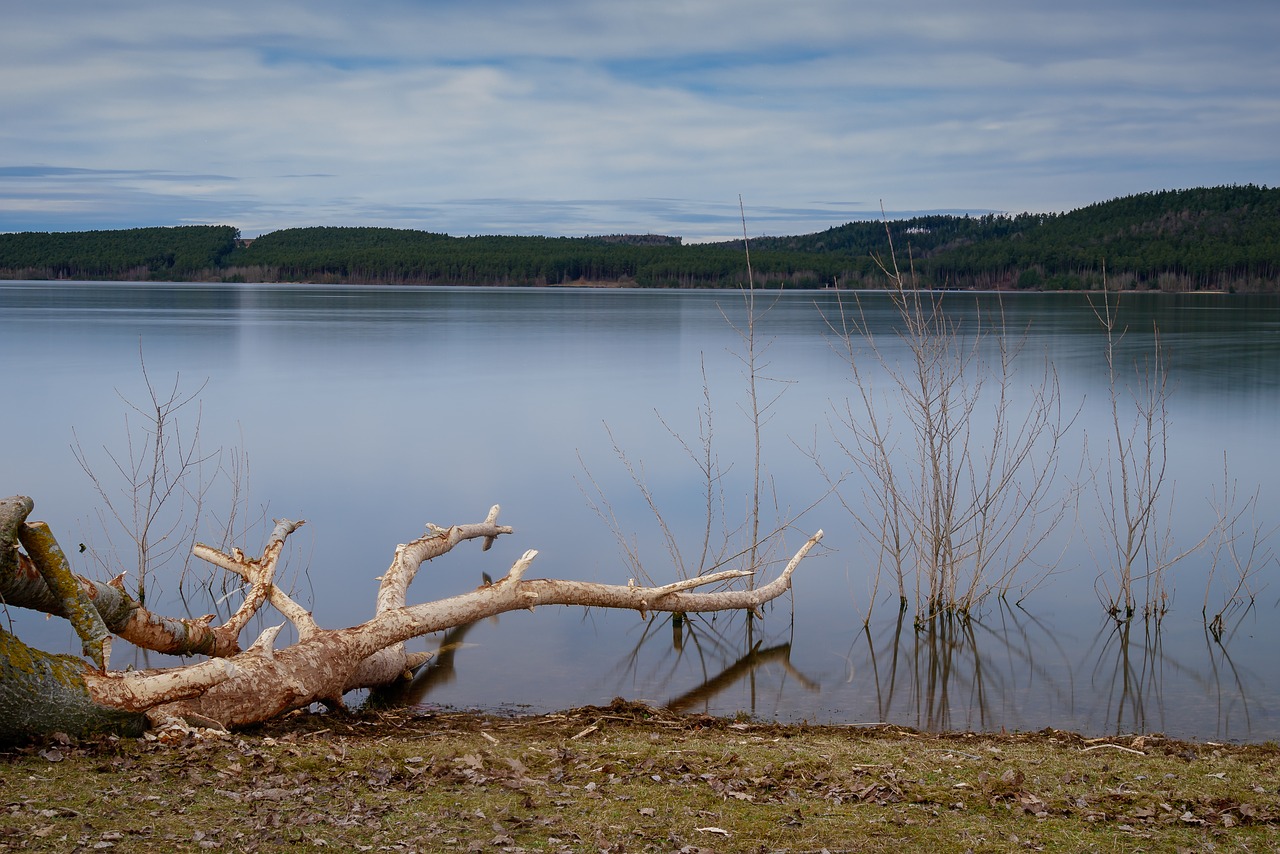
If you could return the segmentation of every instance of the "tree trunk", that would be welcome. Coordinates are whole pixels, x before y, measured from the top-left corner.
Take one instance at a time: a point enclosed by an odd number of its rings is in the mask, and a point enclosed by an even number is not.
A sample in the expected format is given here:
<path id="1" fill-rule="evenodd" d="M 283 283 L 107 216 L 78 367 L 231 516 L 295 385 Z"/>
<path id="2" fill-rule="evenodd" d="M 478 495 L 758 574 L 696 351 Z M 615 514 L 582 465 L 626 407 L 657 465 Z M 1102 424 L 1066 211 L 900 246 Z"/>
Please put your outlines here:
<path id="1" fill-rule="evenodd" d="M 337 707 L 348 690 L 391 685 L 427 658 L 405 654 L 404 641 L 509 611 L 551 604 L 636 609 L 644 618 L 651 610 L 686 613 L 741 609 L 755 611 L 790 588 L 793 571 L 822 536 L 821 530 L 808 539 L 776 580 L 753 589 L 698 593 L 697 587 L 753 575 L 748 571 L 722 571 L 654 588 L 523 577 L 537 553 L 528 550 L 502 579 L 458 596 L 408 607 L 406 593 L 423 561 L 445 554 L 464 540 L 481 539 L 485 549 L 512 528 L 496 524 L 499 508 L 495 505 L 483 522 L 444 529 L 428 525 L 428 534 L 396 549 L 393 561 L 382 577 L 372 618 L 358 625 L 338 630 L 319 628 L 310 614 L 273 583 L 276 564 L 287 537 L 303 523 L 279 520 L 259 559 L 197 545 L 195 555 L 243 578 L 251 585 L 244 604 L 224 625 L 213 627 L 211 617 L 183 621 L 152 615 L 126 595 L 119 583 L 102 585 L 73 576 L 50 531 L 40 523 L 26 522 L 33 503 L 24 497 L 0 500 L 0 592 L 6 602 L 70 619 L 93 663 L 34 650 L 0 630 L 0 742 L 50 732 L 136 731 L 146 724 L 178 719 L 230 727 L 254 724 L 317 701 Z M 108 671 L 112 633 L 144 648 L 183 654 L 198 652 L 211 656 L 207 661 L 163 670 L 128 672 Z M 249 619 L 267 602 L 292 623 L 300 639 L 279 651 L 273 645 L 281 625 L 264 631 L 248 649 L 240 651 L 236 638 Z"/>

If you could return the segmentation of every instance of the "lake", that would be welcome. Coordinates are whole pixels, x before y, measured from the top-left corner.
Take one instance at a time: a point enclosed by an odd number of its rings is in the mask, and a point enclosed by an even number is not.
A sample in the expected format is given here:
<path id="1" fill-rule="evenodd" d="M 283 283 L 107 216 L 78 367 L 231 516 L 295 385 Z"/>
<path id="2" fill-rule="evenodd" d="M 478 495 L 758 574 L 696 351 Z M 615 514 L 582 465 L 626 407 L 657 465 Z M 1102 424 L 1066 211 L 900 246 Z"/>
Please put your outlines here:
<path id="1" fill-rule="evenodd" d="M 719 462 L 715 539 L 738 551 L 752 482 L 754 443 L 744 363 L 745 299 L 735 292 L 4 282 L 0 284 L 0 360 L 10 381 L 9 408 L 1 425 L 0 492 L 31 495 L 80 572 L 105 578 L 132 565 L 130 546 L 72 452 L 77 445 L 119 509 L 129 501 L 112 460 L 125 461 L 148 403 L 142 369 L 164 397 L 175 387 L 199 399 L 177 413 L 180 442 L 198 436 L 203 453 L 239 448 L 247 458 L 236 544 L 256 554 L 274 517 L 308 521 L 291 539 L 279 579 L 328 627 L 352 624 L 371 616 L 377 581 L 397 547 L 434 525 L 480 521 L 495 502 L 515 532 L 486 553 L 471 543 L 424 567 L 410 593 L 415 603 L 458 593 L 503 574 L 526 548 L 540 551 L 528 575 L 623 583 L 637 574 L 602 515 L 611 516 L 656 584 L 697 571 L 707 516 L 699 430 L 709 400 L 714 458 Z M 551 607 L 511 614 L 409 644 L 411 650 L 446 649 L 407 692 L 405 701 L 435 707 L 538 712 L 606 702 L 618 696 L 693 712 L 853 724 L 887 722 L 926 729 L 1031 730 L 1053 727 L 1094 735 L 1145 732 L 1223 741 L 1280 740 L 1280 587 L 1267 540 L 1248 580 L 1254 599 L 1229 611 L 1217 636 L 1206 625 L 1235 587 L 1225 554 L 1202 548 L 1169 569 L 1163 620 L 1115 622 L 1101 604 L 1112 584 L 1104 533 L 1106 447 L 1116 441 L 1102 327 L 1083 295 L 946 295 L 941 299 L 963 342 L 1002 313 L 1007 336 L 1020 342 L 1005 398 L 1015 416 L 1033 402 L 1047 359 L 1057 375 L 1067 429 L 1056 451 L 1054 494 L 1067 513 L 1001 596 L 989 596 L 965 618 L 900 616 L 895 582 L 886 574 L 875 587 L 876 554 L 858 523 L 874 516 L 874 494 L 851 472 L 836 499 L 826 478 L 852 471 L 840 410 L 860 400 L 837 329 L 846 317 L 866 324 L 888 365 L 906 356 L 885 294 L 756 294 L 758 366 L 766 530 L 781 518 L 793 523 L 775 554 L 791 554 L 818 527 L 826 539 L 796 572 L 793 594 L 768 606 L 761 621 L 734 612 L 673 625 L 667 616 Z M 1249 538 L 1280 523 L 1280 458 L 1274 439 L 1280 405 L 1280 298 L 1212 295 L 1123 295 L 1116 352 L 1124 436 L 1134 425 L 1129 395 L 1158 334 L 1169 366 L 1167 469 L 1156 528 L 1174 554 L 1206 536 L 1226 481 L 1240 510 L 1257 493 L 1256 512 L 1236 524 Z M 156 610 L 197 614 L 236 607 L 238 594 L 221 582 L 179 586 L 180 558 L 150 572 L 147 603 Z M 915 440 L 882 365 L 854 335 L 865 385 L 893 425 L 900 452 Z M 67 625 L 8 608 L 2 618 L 29 643 L 57 652 L 76 648 Z M 204 539 L 215 539 L 228 518 L 229 491 L 220 483 L 208 495 Z M 990 433 L 995 403 L 990 383 L 972 420 L 975 441 Z M 161 666 L 165 658 L 117 648 L 113 665 Z M 643 481 L 676 545 L 671 549 L 632 475 Z M 995 339 L 985 338 L 977 351 L 991 363 Z"/>

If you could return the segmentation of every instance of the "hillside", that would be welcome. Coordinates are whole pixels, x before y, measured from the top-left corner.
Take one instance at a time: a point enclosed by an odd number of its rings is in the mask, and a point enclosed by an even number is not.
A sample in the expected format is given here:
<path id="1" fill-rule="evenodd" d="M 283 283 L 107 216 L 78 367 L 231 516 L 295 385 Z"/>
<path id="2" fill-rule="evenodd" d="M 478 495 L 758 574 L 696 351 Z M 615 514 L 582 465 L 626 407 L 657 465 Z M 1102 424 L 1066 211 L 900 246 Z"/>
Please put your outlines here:
<path id="1" fill-rule="evenodd" d="M 1247 292 L 1280 291 L 1280 189 L 1249 185 L 1145 193 L 1091 205 L 1068 213 L 970 216 L 928 216 L 884 222 L 852 222 L 810 235 L 752 238 L 750 245 L 755 284 L 767 287 L 883 287 L 886 279 L 876 260 L 888 260 L 892 247 L 902 268 L 911 267 L 922 286 L 967 289 L 1072 289 L 1101 287 L 1104 271 L 1109 287 L 1179 291 L 1205 289 Z M 0 276 L 11 278 L 143 279 L 532 286 L 586 284 L 649 287 L 738 287 L 747 280 L 742 241 L 684 246 L 679 237 L 637 235 L 567 238 L 499 236 L 459 237 L 407 229 L 315 227 L 279 230 L 245 242 L 230 225 L 69 233 L 0 234 Z"/>
<path id="2" fill-rule="evenodd" d="M 1206 289 L 1275 290 L 1280 276 L 1280 190 L 1250 185 L 1147 193 L 1095 204 L 1064 214 L 1030 214 L 972 217 L 936 216 L 883 222 L 854 222 L 804 237 L 754 238 L 752 248 L 857 257 L 888 256 L 890 234 L 901 264 L 911 259 L 921 280 L 935 287 L 1056 289 L 1100 286 L 1104 266 L 1111 286 L 1173 290 Z"/>
<path id="3" fill-rule="evenodd" d="M 235 247 L 238 231 L 230 226 L 184 226 L 58 233 L 32 232 L 0 235 L 0 275 L 7 278 L 132 280 L 137 279 L 184 278 L 221 265 Z"/>

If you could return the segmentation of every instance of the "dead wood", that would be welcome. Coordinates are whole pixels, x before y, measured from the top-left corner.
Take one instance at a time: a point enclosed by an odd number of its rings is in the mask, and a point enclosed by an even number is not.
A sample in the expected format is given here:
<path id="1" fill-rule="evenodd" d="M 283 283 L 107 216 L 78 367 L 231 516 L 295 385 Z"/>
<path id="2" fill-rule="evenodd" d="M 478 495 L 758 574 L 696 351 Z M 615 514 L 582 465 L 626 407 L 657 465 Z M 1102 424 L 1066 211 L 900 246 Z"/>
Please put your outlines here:
<path id="1" fill-rule="evenodd" d="M 790 588 L 793 572 L 822 536 L 821 530 L 807 540 L 776 579 L 754 588 L 698 592 L 698 588 L 753 576 L 748 570 L 719 571 L 661 586 L 613 585 L 567 580 L 523 577 L 538 553 L 527 550 L 502 579 L 461 595 L 407 607 L 407 591 L 423 562 L 445 554 L 464 541 L 480 539 L 485 549 L 513 528 L 499 524 L 496 504 L 482 522 L 441 528 L 429 524 L 427 534 L 397 548 L 390 566 L 380 578 L 372 618 L 358 625 L 337 629 L 323 628 L 273 580 L 285 541 L 303 523 L 279 519 L 260 556 L 253 559 L 234 549 L 228 553 L 198 543 L 194 555 L 243 579 L 249 585 L 244 603 L 224 624 L 214 627 L 212 617 L 184 620 L 155 616 L 127 597 L 119 583 L 102 585 L 74 575 L 47 526 L 25 521 L 33 506 L 27 497 L 0 500 L 0 593 L 8 603 L 71 619 L 90 661 L 35 651 L 7 632 L 0 639 L 0 707 L 27 706 L 23 714 L 6 716 L 21 723 L 0 726 L 0 741 L 56 731 L 104 729 L 118 718 L 135 728 L 142 713 L 153 723 L 178 718 L 230 727 L 261 723 L 290 710 L 318 702 L 337 707 L 348 690 L 392 685 L 423 659 L 406 655 L 404 641 L 510 611 L 552 604 L 632 609 L 643 618 L 656 611 L 689 613 L 737 609 L 755 611 Z M 210 655 L 207 660 L 164 670 L 122 672 L 109 670 L 110 639 L 114 634 L 151 650 Z M 236 641 L 244 626 L 268 604 L 294 626 L 299 640 L 283 649 L 274 645 L 282 624 L 266 630 L 243 652 Z M 85 722 L 76 726 L 65 711 L 74 707 Z M 127 618 L 118 616 L 120 601 Z"/>

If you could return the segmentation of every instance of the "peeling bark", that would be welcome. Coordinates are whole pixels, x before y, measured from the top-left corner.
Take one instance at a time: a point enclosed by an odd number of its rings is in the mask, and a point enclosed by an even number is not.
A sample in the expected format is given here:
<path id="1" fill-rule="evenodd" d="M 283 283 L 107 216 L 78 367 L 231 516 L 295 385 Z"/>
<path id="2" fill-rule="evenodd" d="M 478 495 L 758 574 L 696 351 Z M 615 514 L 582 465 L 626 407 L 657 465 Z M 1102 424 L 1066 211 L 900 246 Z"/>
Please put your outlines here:
<path id="1" fill-rule="evenodd" d="M 92 581 L 81 576 L 73 576 L 110 633 L 141 648 L 172 655 L 184 656 L 200 654 L 222 658 L 242 651 L 238 641 L 240 626 L 213 624 L 214 615 L 192 618 L 173 618 L 152 613 L 125 591 L 122 576 L 107 582 Z M 0 530 L 0 543 L 8 543 L 12 548 L 0 547 L 0 603 L 70 619 L 61 599 L 50 587 L 41 571 L 27 554 L 18 551 L 20 521 L 7 540 Z"/>
<path id="2" fill-rule="evenodd" d="M 753 610 L 790 589 L 793 571 L 822 536 L 820 531 L 806 542 L 777 579 L 756 589 L 698 593 L 689 589 L 751 574 L 742 572 L 722 572 L 654 588 L 547 579 L 526 580 L 522 577 L 537 553 L 529 550 L 504 578 L 465 594 L 410 607 L 393 607 L 358 626 L 337 630 L 316 630 L 307 638 L 279 652 L 266 645 L 236 657 L 237 675 L 192 699 L 160 710 L 164 714 L 214 719 L 229 727 L 255 723 L 318 700 L 336 706 L 347 689 L 385 685 L 404 671 L 372 673 L 376 682 L 357 678 L 369 657 L 406 640 L 514 610 L 531 610 L 539 605 L 576 605 L 633 609 L 645 616 L 650 610 L 689 613 L 723 610 Z"/>
<path id="3" fill-rule="evenodd" d="M 236 549 L 230 554 L 197 544 L 195 555 L 250 582 L 244 605 L 220 628 L 194 620 L 214 632 L 238 633 L 254 614 L 268 603 L 295 626 L 299 641 L 280 650 L 273 647 L 280 625 L 267 630 L 246 650 L 182 667 L 126 673 L 97 670 L 71 656 L 52 656 L 29 648 L 7 633 L 0 662 L 0 712 L 25 703 L 38 710 L 24 724 L 0 732 L 0 741 L 37 731 L 52 732 L 44 723 L 58 719 L 66 732 L 100 728 L 115 714 L 125 729 L 138 726 L 139 712 L 158 722 L 177 717 L 231 727 L 257 723 L 316 701 L 335 707 L 349 689 L 389 686 L 424 659 L 407 657 L 403 642 L 429 633 L 459 627 L 508 611 L 553 604 L 634 609 L 643 617 L 654 611 L 688 613 L 723 610 L 754 610 L 788 590 L 796 567 L 823 536 L 821 530 L 810 537 L 777 578 L 757 588 L 699 592 L 695 589 L 750 576 L 746 571 L 722 571 L 657 587 L 523 578 L 537 553 L 528 550 L 501 580 L 457 596 L 407 607 L 407 591 L 423 562 L 445 554 L 464 541 L 479 539 L 486 550 L 497 536 L 513 533 L 511 527 L 497 524 L 499 508 L 495 505 L 483 522 L 446 528 L 428 526 L 428 534 L 400 547 L 380 580 L 371 620 L 343 629 L 325 629 L 273 582 L 276 565 L 286 540 L 302 523 L 279 520 L 259 558 L 249 558 Z M 57 562 L 42 532 L 37 537 L 24 521 L 31 508 L 30 499 L 0 500 L 0 591 L 12 576 L 15 590 L 30 582 L 26 558 L 17 548 L 18 539 L 43 556 L 34 562 Z M 49 613 L 73 614 L 84 623 L 81 637 L 91 636 L 102 607 L 91 583 L 71 576 L 68 568 L 51 581 L 45 572 L 44 603 L 53 592 Z M 163 627 L 153 635 L 157 643 L 170 643 L 189 624 L 155 617 L 143 625 Z M 95 715 L 72 727 L 85 708 Z M 148 632 L 137 631 L 129 639 L 150 639 Z M 52 700 L 35 700 L 43 686 Z M 57 714 L 45 708 L 49 703 L 66 709 Z M 221 650 L 234 648 L 223 638 Z"/>
<path id="4" fill-rule="evenodd" d="M 0 744 L 18 742 L 50 733 L 89 734 L 106 731 L 139 736 L 148 726 L 148 718 L 139 712 L 98 703 L 91 695 L 85 680 L 92 669 L 74 656 L 50 654 L 30 647 L 11 634 L 0 628 Z"/>

